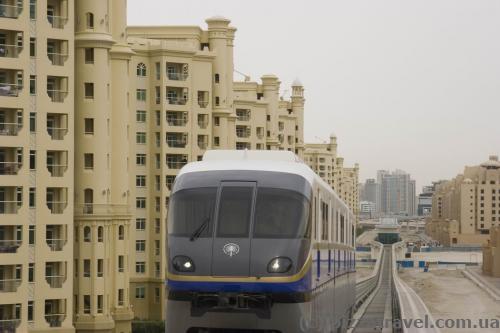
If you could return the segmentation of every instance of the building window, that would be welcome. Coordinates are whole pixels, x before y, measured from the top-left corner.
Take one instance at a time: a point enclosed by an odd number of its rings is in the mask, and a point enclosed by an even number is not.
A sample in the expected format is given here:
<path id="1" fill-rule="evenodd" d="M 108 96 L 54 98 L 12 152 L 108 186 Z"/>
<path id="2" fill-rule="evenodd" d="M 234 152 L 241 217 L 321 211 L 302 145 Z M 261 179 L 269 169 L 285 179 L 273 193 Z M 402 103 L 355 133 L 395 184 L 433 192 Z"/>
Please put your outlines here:
<path id="1" fill-rule="evenodd" d="M 124 257 L 123 255 L 119 255 L 118 258 L 118 272 L 124 272 Z"/>
<path id="2" fill-rule="evenodd" d="M 159 86 L 156 86 L 155 89 L 155 102 L 156 104 L 160 104 L 161 102 L 161 91 Z"/>
<path id="3" fill-rule="evenodd" d="M 215 136 L 214 139 L 214 146 L 218 147 L 220 144 L 220 138 L 217 136 Z"/>
<path id="4" fill-rule="evenodd" d="M 120 240 L 124 240 L 124 227 L 123 225 L 119 225 L 118 230 L 118 239 Z"/>
<path id="5" fill-rule="evenodd" d="M 146 154 L 136 154 L 136 164 L 141 166 L 145 166 L 146 164 Z"/>
<path id="6" fill-rule="evenodd" d="M 146 228 L 146 219 L 144 218 L 136 218 L 136 230 L 139 231 L 144 231 Z"/>
<path id="7" fill-rule="evenodd" d="M 94 133 L 94 119 L 92 118 L 85 118 L 84 123 L 84 133 L 88 135 L 93 135 Z"/>
<path id="8" fill-rule="evenodd" d="M 161 115 L 160 111 L 155 111 L 155 122 L 156 126 L 160 126 L 161 124 Z"/>
<path id="9" fill-rule="evenodd" d="M 29 191 L 29 207 L 31 208 L 35 208 L 36 204 L 36 189 L 34 188 L 30 188 Z"/>
<path id="10" fill-rule="evenodd" d="M 84 314 L 90 314 L 91 312 L 91 296 L 89 295 L 84 295 Z"/>
<path id="11" fill-rule="evenodd" d="M 85 63 L 88 64 L 93 64 L 94 62 L 94 48 L 85 48 Z"/>
<path id="12" fill-rule="evenodd" d="M 142 110 L 137 110 L 136 113 L 136 120 L 138 123 L 142 123 L 146 122 L 146 111 Z"/>
<path id="13" fill-rule="evenodd" d="M 102 226 L 99 226 L 97 229 L 97 234 L 98 242 L 103 242 L 104 236 L 104 230 Z"/>
<path id="14" fill-rule="evenodd" d="M 160 302 L 161 297 L 160 294 L 160 288 L 155 288 L 155 298 L 154 300 L 156 304 L 159 304 Z"/>
<path id="15" fill-rule="evenodd" d="M 34 301 L 28 301 L 28 311 L 27 318 L 29 322 L 33 321 L 34 319 Z"/>
<path id="16" fill-rule="evenodd" d="M 84 156 L 84 169 L 87 170 L 92 170 L 94 167 L 94 155 L 91 153 L 85 153 Z"/>
<path id="17" fill-rule="evenodd" d="M 97 277 L 103 277 L 104 273 L 103 275 L 103 259 L 97 259 Z"/>
<path id="18" fill-rule="evenodd" d="M 30 132 L 36 132 L 36 113 L 32 112 L 30 112 L 29 121 Z"/>
<path id="19" fill-rule="evenodd" d="M 136 273 L 141 274 L 145 274 L 146 270 L 145 271 L 146 266 L 145 262 L 136 262 Z"/>
<path id="20" fill-rule="evenodd" d="M 29 6 L 30 4 L 29 12 L 31 21 L 36 19 L 36 0 L 30 0 Z"/>
<path id="21" fill-rule="evenodd" d="M 145 64 L 143 63 L 139 63 L 136 70 L 137 76 L 141 77 L 145 77 L 147 74 L 147 69 Z"/>
<path id="22" fill-rule="evenodd" d="M 137 89 L 136 92 L 136 99 L 139 101 L 146 101 L 146 89 Z"/>
<path id="23" fill-rule="evenodd" d="M 136 208 L 145 209 L 146 207 L 146 198 L 142 197 L 137 197 L 136 200 Z"/>
<path id="24" fill-rule="evenodd" d="M 155 65 L 155 76 L 156 80 L 160 80 L 161 70 L 161 66 L 160 62 L 156 62 Z"/>
<path id="25" fill-rule="evenodd" d="M 214 79 L 215 83 L 220 83 L 220 76 L 217 72 L 214 76 Z"/>
<path id="26" fill-rule="evenodd" d="M 136 175 L 136 187 L 145 187 L 146 185 L 146 176 L 144 175 Z"/>
<path id="27" fill-rule="evenodd" d="M 155 233 L 158 234 L 160 233 L 161 223 L 160 225 L 160 220 L 161 219 L 157 218 L 155 220 Z"/>
<path id="28" fill-rule="evenodd" d="M 136 135 L 136 143 L 139 144 L 146 144 L 146 133 L 144 132 L 137 132 Z"/>
<path id="29" fill-rule="evenodd" d="M 36 168 L 36 151 L 32 150 L 30 150 L 29 159 L 29 166 L 30 170 L 35 170 Z"/>
<path id="30" fill-rule="evenodd" d="M 30 95 L 36 95 L 36 76 L 32 75 L 30 77 L 30 85 L 29 87 L 30 91 Z"/>
<path id="31" fill-rule="evenodd" d="M 124 289 L 118 289 L 118 304 L 119 306 L 123 306 L 124 304 Z"/>
<path id="32" fill-rule="evenodd" d="M 32 283 L 33 282 L 35 281 L 35 264 L 33 263 L 29 263 L 28 278 L 28 282 Z"/>
<path id="33" fill-rule="evenodd" d="M 86 14 L 86 25 L 87 29 L 94 29 L 94 17 L 93 13 L 89 13 L 91 12 L 87 13 Z"/>
<path id="34" fill-rule="evenodd" d="M 34 38 L 30 38 L 30 57 L 36 57 L 36 39 Z"/>
<path id="35" fill-rule="evenodd" d="M 34 245 L 35 243 L 36 236 L 35 231 L 35 226 L 31 225 L 29 226 L 28 241 L 29 245 Z"/>
<path id="36" fill-rule="evenodd" d="M 145 299 L 145 287 L 141 286 L 142 287 L 136 287 L 136 291 L 135 295 L 136 299 Z"/>
<path id="37" fill-rule="evenodd" d="M 220 117 L 214 117 L 214 125 L 216 126 L 220 126 Z"/>
<path id="38" fill-rule="evenodd" d="M 136 252 L 145 252 L 146 241 L 144 240 L 136 240 Z"/>
<path id="39" fill-rule="evenodd" d="M 216 96 L 215 99 L 215 104 L 216 106 L 220 106 L 220 100 L 219 96 Z"/>
<path id="40" fill-rule="evenodd" d="M 91 240 L 91 228 L 89 226 L 85 226 L 84 229 L 84 242 L 90 242 Z"/>
<path id="41" fill-rule="evenodd" d="M 102 314 L 103 312 L 103 295 L 98 295 L 97 298 L 97 313 L 98 313 Z"/>
<path id="42" fill-rule="evenodd" d="M 89 82 L 85 82 L 84 84 L 84 88 L 85 98 L 88 99 L 93 99 L 94 97 L 94 83 Z"/>
<path id="43" fill-rule="evenodd" d="M 84 269 L 83 276 L 85 277 L 89 277 L 91 276 L 90 269 L 91 271 L 91 267 L 90 260 L 88 259 L 84 259 L 83 262 Z"/>
<path id="44" fill-rule="evenodd" d="M 155 255 L 158 255 L 156 256 L 160 255 L 160 240 L 155 240 Z"/>

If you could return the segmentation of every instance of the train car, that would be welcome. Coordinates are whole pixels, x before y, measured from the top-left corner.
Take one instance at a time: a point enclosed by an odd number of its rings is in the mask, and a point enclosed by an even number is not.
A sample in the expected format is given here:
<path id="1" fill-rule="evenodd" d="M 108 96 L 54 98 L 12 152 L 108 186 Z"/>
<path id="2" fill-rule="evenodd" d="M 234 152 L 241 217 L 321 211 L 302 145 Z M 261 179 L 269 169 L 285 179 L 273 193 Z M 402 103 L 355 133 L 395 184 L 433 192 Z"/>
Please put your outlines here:
<path id="1" fill-rule="evenodd" d="M 254 332 L 283 333 L 308 332 L 315 333 L 346 332 L 355 298 L 354 218 L 352 212 L 331 188 L 293 153 L 282 151 L 208 151 L 200 162 L 189 163 L 181 169 L 174 183 L 169 204 L 168 223 L 166 333 L 199 333 L 203 332 L 246 333 Z"/>

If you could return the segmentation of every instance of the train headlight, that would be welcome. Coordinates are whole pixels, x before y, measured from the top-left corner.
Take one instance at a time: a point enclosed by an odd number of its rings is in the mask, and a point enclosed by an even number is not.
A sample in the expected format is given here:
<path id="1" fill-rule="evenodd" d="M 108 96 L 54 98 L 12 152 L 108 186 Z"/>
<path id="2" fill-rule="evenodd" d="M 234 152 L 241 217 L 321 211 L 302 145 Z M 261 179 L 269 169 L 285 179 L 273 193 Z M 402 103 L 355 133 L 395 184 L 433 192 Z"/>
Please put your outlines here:
<path id="1" fill-rule="evenodd" d="M 190 258 L 186 256 L 177 256 L 173 258 L 172 263 L 173 266 L 176 271 L 181 272 L 193 272 L 195 271 L 195 267 L 194 263 L 191 258 Z"/>
<path id="2" fill-rule="evenodd" d="M 270 261 L 267 267 L 267 271 L 270 273 L 285 273 L 289 271 L 292 267 L 292 261 L 290 258 L 284 257 L 276 257 Z"/>

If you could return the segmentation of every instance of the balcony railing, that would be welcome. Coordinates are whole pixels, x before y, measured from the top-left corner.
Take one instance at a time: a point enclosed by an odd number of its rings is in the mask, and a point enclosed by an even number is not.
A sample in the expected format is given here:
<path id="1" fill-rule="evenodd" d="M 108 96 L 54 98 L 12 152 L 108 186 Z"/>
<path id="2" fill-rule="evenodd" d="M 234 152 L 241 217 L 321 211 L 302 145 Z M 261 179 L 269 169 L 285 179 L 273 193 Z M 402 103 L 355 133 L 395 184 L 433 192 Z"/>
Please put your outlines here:
<path id="1" fill-rule="evenodd" d="M 118 214 L 122 214 L 126 215 L 130 214 L 130 209 L 128 205 L 116 205 L 98 204 L 94 204 L 88 203 L 90 204 L 82 204 L 76 205 L 76 212 L 80 212 L 84 215 L 101 215 Z"/>
<path id="2" fill-rule="evenodd" d="M 62 323 L 65 319 L 66 318 L 66 314 L 62 313 L 60 314 L 46 314 L 45 317 L 46 322 L 48 323 L 50 327 L 61 327 L 62 325 Z"/>
<path id="3" fill-rule="evenodd" d="M 0 214 L 17 214 L 21 202 L 15 201 L 0 201 Z"/>
<path id="4" fill-rule="evenodd" d="M 49 97 L 50 97 L 52 102 L 62 103 L 66 97 L 68 93 L 67 91 L 57 90 L 47 90 L 47 93 Z"/>
<path id="5" fill-rule="evenodd" d="M 170 118 L 172 119 L 167 119 L 167 124 L 170 126 L 184 126 L 188 123 L 187 118 Z"/>
<path id="6" fill-rule="evenodd" d="M 19 92 L 22 90 L 22 86 L 18 85 L 19 84 L 4 83 L 0 83 L 0 96 L 14 97 L 18 97 L 19 96 Z"/>
<path id="7" fill-rule="evenodd" d="M 67 241 L 66 239 L 46 239 L 46 242 L 49 247 L 51 250 L 52 251 L 62 251 L 63 248 Z"/>
<path id="8" fill-rule="evenodd" d="M 63 177 L 65 172 L 67 169 L 67 165 L 63 165 L 49 164 L 51 165 L 47 165 L 47 168 L 49 172 L 50 172 L 52 177 Z"/>
<path id="9" fill-rule="evenodd" d="M 63 66 L 66 61 L 68 57 L 68 54 L 52 53 L 48 53 L 47 55 L 52 64 L 58 66 Z"/>
<path id="10" fill-rule="evenodd" d="M 52 214 L 62 214 L 64 211 L 67 205 L 67 202 L 60 202 L 48 201 L 47 203 L 47 207 L 48 207 Z"/>
<path id="11" fill-rule="evenodd" d="M 20 325 L 21 321 L 20 319 L 0 319 L 0 332 L 5 333 L 16 333 L 16 328 Z"/>
<path id="12" fill-rule="evenodd" d="M 208 142 L 200 141 L 198 143 L 198 147 L 201 149 L 207 149 L 208 145 Z"/>
<path id="13" fill-rule="evenodd" d="M 206 129 L 208 126 L 208 121 L 206 120 L 204 121 L 198 121 L 198 124 L 201 129 Z"/>
<path id="14" fill-rule="evenodd" d="M 0 57 L 17 58 L 18 58 L 20 51 L 21 53 L 22 47 L 15 45 L 0 44 Z"/>
<path id="15" fill-rule="evenodd" d="M 18 248 L 21 246 L 22 242 L 23 241 L 17 240 L 0 240 L 0 253 L 16 253 Z"/>
<path id="16" fill-rule="evenodd" d="M 205 108 L 207 107 L 209 103 L 208 100 L 203 100 L 199 99 L 198 102 L 199 107 L 201 108 Z"/>
<path id="17" fill-rule="evenodd" d="M 173 97 L 167 97 L 168 103 L 168 104 L 175 105 L 186 105 L 187 101 L 187 98 Z"/>
<path id="18" fill-rule="evenodd" d="M 17 123 L 0 123 L 0 135 L 3 136 L 16 136 L 22 126 L 21 126 Z"/>
<path id="19" fill-rule="evenodd" d="M 53 140 L 63 140 L 65 135 L 67 134 L 68 130 L 67 128 L 62 128 L 48 127 L 47 130 L 48 134 L 50 135 Z"/>
<path id="20" fill-rule="evenodd" d="M 22 6 L 12 5 L 0 4 L 0 17 L 11 18 L 18 18 L 21 13 L 23 9 L 23 7 Z"/>
<path id="21" fill-rule="evenodd" d="M 55 276 L 46 276 L 46 280 L 50 287 L 53 288 L 61 288 L 66 280 L 66 277 L 64 276 L 57 275 Z"/>
<path id="22" fill-rule="evenodd" d="M 17 175 L 22 165 L 23 164 L 21 164 L 17 162 L 0 162 L 0 175 Z"/>
<path id="23" fill-rule="evenodd" d="M 241 130 L 237 131 L 237 137 L 242 138 L 249 138 L 250 136 L 250 130 L 248 129 L 244 130 Z"/>
<path id="24" fill-rule="evenodd" d="M 21 279 L 4 279 L 0 280 L 0 292 L 16 292 L 22 281 Z"/>
<path id="25" fill-rule="evenodd" d="M 176 72 L 170 72 L 166 74 L 169 80 L 181 81 L 185 81 L 188 77 L 188 74 L 184 73 Z"/>
<path id="26" fill-rule="evenodd" d="M 187 164 L 187 161 L 167 161 L 167 164 L 168 168 L 173 169 L 180 169 L 185 165 Z"/>
<path id="27" fill-rule="evenodd" d="M 187 140 L 168 139 L 167 142 L 167 146 L 173 148 L 185 148 L 187 144 Z"/>
<path id="28" fill-rule="evenodd" d="M 60 16 L 47 15 L 47 18 L 52 27 L 58 29 L 63 29 L 66 24 L 69 18 Z"/>

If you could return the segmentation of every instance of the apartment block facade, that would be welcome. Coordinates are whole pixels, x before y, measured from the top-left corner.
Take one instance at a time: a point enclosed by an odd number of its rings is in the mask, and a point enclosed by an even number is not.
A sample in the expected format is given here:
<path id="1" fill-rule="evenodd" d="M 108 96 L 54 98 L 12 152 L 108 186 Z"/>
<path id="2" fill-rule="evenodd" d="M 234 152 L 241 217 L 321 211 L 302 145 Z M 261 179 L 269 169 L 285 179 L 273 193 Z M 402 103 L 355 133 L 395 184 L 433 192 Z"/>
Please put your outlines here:
<path id="1" fill-rule="evenodd" d="M 74 10 L 72 1 L 54 0 L 32 1 L 6 0 L 0 2 L 0 332 L 47 332 L 55 330 L 59 332 L 74 332 L 72 319 L 73 295 L 73 215 L 74 163 L 73 158 L 74 136 L 74 55 Z"/>
<path id="2" fill-rule="evenodd" d="M 477 166 L 465 167 L 464 172 L 451 180 L 438 183 L 433 194 L 431 217 L 427 219 L 426 228 L 427 234 L 444 245 L 465 244 L 486 245 L 490 238 L 490 230 L 500 224 L 500 163 L 497 156 L 490 156 L 489 160 Z"/>
<path id="3" fill-rule="evenodd" d="M 379 201 L 377 202 L 380 214 L 388 216 L 415 216 L 417 212 L 416 205 L 416 185 L 415 180 L 411 179 L 411 175 L 401 170 L 396 170 L 392 172 L 385 170 L 379 170 L 377 173 L 377 178 L 379 194 L 378 197 Z"/>
<path id="4" fill-rule="evenodd" d="M 347 203 L 355 215 L 358 220 L 359 216 L 359 165 L 357 164 L 351 168 L 344 167 L 344 158 L 337 156 L 337 137 L 331 134 L 329 143 L 306 143 L 303 155 L 303 160 L 326 182 L 337 192 L 341 199 Z"/>

